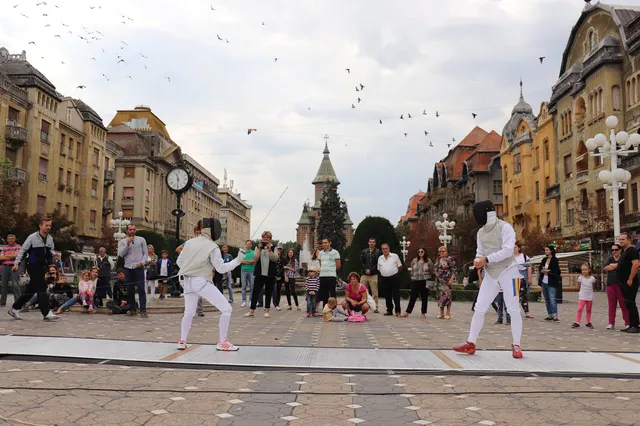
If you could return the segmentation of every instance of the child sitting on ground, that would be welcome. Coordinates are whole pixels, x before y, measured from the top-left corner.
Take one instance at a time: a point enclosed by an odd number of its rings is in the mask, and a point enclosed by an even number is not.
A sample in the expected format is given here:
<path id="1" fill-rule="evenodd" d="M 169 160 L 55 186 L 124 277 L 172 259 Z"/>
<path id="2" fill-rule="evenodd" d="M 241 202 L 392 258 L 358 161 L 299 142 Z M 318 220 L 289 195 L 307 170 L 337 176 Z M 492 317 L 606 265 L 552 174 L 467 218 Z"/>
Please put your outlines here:
<path id="1" fill-rule="evenodd" d="M 88 306 L 90 314 L 94 312 L 94 302 L 95 286 L 95 282 L 91 280 L 90 271 L 83 271 L 81 276 L 82 278 L 78 285 L 79 295 L 82 301 L 82 306 Z"/>
<path id="2" fill-rule="evenodd" d="M 335 298 L 332 297 L 328 299 L 327 303 L 324 307 L 322 313 L 323 321 L 328 322 L 338 322 L 347 321 L 349 314 L 342 306 L 338 306 L 337 301 Z"/>
<path id="3" fill-rule="evenodd" d="M 307 309 L 306 318 L 311 316 L 316 317 L 318 312 L 316 311 L 317 305 L 316 301 L 320 283 L 319 278 L 317 274 L 320 270 L 316 267 L 311 267 L 308 272 L 308 276 L 306 280 L 306 297 Z"/>

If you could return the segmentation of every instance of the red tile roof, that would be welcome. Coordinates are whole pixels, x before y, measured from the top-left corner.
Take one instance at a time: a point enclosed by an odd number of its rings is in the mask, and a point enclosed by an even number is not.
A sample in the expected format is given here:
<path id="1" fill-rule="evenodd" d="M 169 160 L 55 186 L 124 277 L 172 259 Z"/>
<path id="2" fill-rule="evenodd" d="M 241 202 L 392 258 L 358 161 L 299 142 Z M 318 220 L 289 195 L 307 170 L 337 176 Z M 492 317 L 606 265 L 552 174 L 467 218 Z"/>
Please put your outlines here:
<path id="1" fill-rule="evenodd" d="M 406 214 L 401 217 L 401 222 L 405 222 L 409 219 L 416 218 L 418 217 L 418 207 L 421 200 L 425 197 L 426 193 L 421 191 L 412 196 L 409 201 L 407 209 Z"/>
<path id="2" fill-rule="evenodd" d="M 486 137 L 489 133 L 477 126 L 456 146 L 459 147 L 474 147 L 481 143 Z"/>

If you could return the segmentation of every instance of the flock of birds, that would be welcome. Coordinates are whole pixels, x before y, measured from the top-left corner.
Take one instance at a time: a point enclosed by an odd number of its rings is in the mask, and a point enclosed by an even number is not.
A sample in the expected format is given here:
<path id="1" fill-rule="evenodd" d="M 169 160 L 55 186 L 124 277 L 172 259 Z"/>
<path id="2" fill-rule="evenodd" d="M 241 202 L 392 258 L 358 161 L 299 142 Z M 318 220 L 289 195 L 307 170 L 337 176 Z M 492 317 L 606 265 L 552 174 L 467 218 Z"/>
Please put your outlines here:
<path id="1" fill-rule="evenodd" d="M 104 39 L 105 35 L 97 30 L 91 30 L 82 25 L 80 30 L 73 31 L 67 23 L 61 22 L 60 27 L 49 21 L 49 7 L 60 10 L 60 5 L 54 4 L 50 5 L 45 1 L 40 1 L 34 5 L 42 11 L 42 17 L 47 18 L 44 28 L 59 29 L 50 37 L 58 39 L 70 37 L 76 37 L 88 44 L 94 44 Z M 112 59 L 118 66 L 129 67 L 128 60 L 133 61 L 130 55 L 126 60 L 124 55 L 130 51 L 128 42 L 120 40 L 118 54 Z M 351 109 L 355 109 L 364 102 L 363 96 L 366 86 L 361 82 L 357 82 L 355 86 L 356 98 L 351 105 Z M 150 59 L 142 51 L 133 57 L 139 57 L 145 70 L 150 69 L 146 60 Z M 120 25 L 125 25 L 135 20 L 131 17 L 120 13 L 121 17 Z M 413 118 L 412 113 L 400 113 L 398 120 L 409 120 Z M 229 39 L 216 33 L 217 40 L 224 43 L 230 43 Z M 89 10 L 101 10 L 103 5 L 88 5 Z M 100 74 L 108 83 L 112 79 L 106 73 Z M 257 128 L 248 128 L 246 133 L 250 135 L 258 130 Z M 81 91 L 88 87 L 84 84 L 80 84 L 75 87 Z M 385 121 L 393 118 L 388 117 L 377 120 L 381 126 Z M 23 8 L 24 3 L 20 3 L 13 6 L 14 9 Z M 111 54 L 101 46 L 101 54 L 107 55 Z M 453 137 L 451 143 L 446 143 L 449 149 L 457 140 Z M 97 56 L 91 56 L 88 61 L 98 62 Z M 171 84 L 171 76 L 163 76 L 164 80 Z M 345 68 L 345 72 L 351 77 L 352 73 L 351 68 Z M 133 80 L 132 74 L 123 74 L 126 79 Z M 434 115 L 436 119 L 441 117 L 440 111 L 436 110 Z M 21 17 L 29 19 L 30 15 L 20 12 Z M 476 119 L 479 115 L 475 112 L 471 112 L 472 119 Z M 540 65 L 544 62 L 545 56 L 539 57 Z M 215 8 L 210 4 L 210 12 L 216 12 Z M 424 136 L 428 137 L 430 132 L 424 129 Z M 427 112 L 425 108 L 420 115 L 427 116 Z M 35 41 L 29 41 L 29 45 L 37 45 Z M 274 56 L 274 63 L 278 62 L 279 58 Z M 409 132 L 403 132 L 404 137 L 408 137 Z M 430 141 L 428 147 L 434 147 L 433 142 Z M 261 25 L 265 27 L 265 22 L 261 20 Z M 65 65 L 65 61 L 61 61 L 61 65 Z"/>

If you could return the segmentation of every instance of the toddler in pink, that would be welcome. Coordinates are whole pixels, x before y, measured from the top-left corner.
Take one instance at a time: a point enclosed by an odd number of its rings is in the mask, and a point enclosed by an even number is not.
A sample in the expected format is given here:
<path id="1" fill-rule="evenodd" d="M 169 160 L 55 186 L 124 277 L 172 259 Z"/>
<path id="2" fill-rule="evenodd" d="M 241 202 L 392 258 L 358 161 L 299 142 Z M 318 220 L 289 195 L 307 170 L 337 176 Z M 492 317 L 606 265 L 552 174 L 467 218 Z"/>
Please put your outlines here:
<path id="1" fill-rule="evenodd" d="M 581 267 L 581 275 L 578 279 L 579 287 L 579 302 L 576 317 L 576 321 L 572 326 L 572 328 L 579 328 L 583 310 L 586 308 L 586 327 L 592 329 L 591 318 L 593 298 L 594 297 L 593 286 L 596 278 L 591 275 L 591 267 L 589 263 L 583 263 Z"/>
<path id="2" fill-rule="evenodd" d="M 90 274 L 88 271 L 84 271 L 81 276 L 81 280 L 78 285 L 78 289 L 79 295 L 82 301 L 82 306 L 89 306 L 89 311 L 92 312 L 94 311 L 94 304 L 95 282 L 90 279 Z"/>

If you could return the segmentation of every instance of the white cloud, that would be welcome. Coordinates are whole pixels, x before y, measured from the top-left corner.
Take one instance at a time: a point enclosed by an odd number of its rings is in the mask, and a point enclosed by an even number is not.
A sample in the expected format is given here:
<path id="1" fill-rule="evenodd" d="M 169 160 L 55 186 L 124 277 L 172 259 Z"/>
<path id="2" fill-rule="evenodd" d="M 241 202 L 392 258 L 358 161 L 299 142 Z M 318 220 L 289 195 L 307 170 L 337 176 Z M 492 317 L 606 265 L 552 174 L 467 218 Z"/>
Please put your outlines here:
<path id="1" fill-rule="evenodd" d="M 260 230 L 270 228 L 278 239 L 293 240 L 303 201 L 314 196 L 312 181 L 321 160 L 325 133 L 330 134 L 331 157 L 354 223 L 369 215 L 387 216 L 394 224 L 404 212 L 410 195 L 425 188 L 435 161 L 446 155 L 451 138 L 462 139 L 475 125 L 500 132 L 518 95 L 518 78 L 523 77 L 526 98 L 536 111 L 557 79 L 560 60 L 569 32 L 584 5 L 573 0 L 464 0 L 342 1 L 334 0 L 269 1 L 245 0 L 237 2 L 148 0 L 103 2 L 101 10 L 82 0 L 52 0 L 45 6 L 35 6 L 36 1 L 15 0 L 19 7 L 5 6 L 0 17 L 0 42 L 13 52 L 27 50 L 28 58 L 64 94 L 85 99 L 108 123 L 117 110 L 147 104 L 166 122 L 173 139 L 220 179 L 224 168 L 253 207 L 253 228 L 257 227 L 286 186 L 288 190 Z M 103 33 L 105 38 L 87 43 L 77 36 L 88 34 L 82 27 Z M 359 82 L 367 86 L 361 93 L 354 90 Z M 117 55 L 122 55 L 128 65 L 117 64 Z M 259 129 L 249 137 L 245 132 L 248 127 Z M 413 115 L 412 119 L 399 120 L 400 114 Z M 75 88 L 81 84 L 88 86 L 83 92 Z M 547 56 L 542 66 L 537 57 Z M 474 121 L 471 111 L 480 114 Z M 218 34 L 230 43 L 216 39 Z"/>

